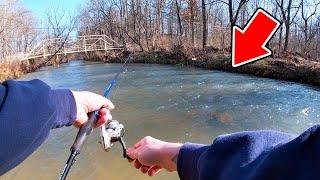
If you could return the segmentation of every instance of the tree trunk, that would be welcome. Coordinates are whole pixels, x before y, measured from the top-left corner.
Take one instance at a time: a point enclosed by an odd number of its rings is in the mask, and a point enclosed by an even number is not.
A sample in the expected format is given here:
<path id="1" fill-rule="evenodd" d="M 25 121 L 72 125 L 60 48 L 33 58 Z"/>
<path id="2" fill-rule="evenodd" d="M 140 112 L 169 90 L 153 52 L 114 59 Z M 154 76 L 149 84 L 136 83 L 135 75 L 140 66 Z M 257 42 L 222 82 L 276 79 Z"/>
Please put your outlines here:
<path id="1" fill-rule="evenodd" d="M 289 39 L 290 27 L 289 23 L 288 25 L 286 21 L 285 26 L 286 26 L 285 35 L 285 40 L 284 47 L 284 51 L 287 51 Z"/>
<path id="2" fill-rule="evenodd" d="M 282 41 L 283 27 L 282 23 L 280 26 L 279 35 L 279 42 L 278 47 L 279 51 L 281 51 Z"/>
<path id="3" fill-rule="evenodd" d="M 286 29 L 285 34 L 285 38 L 284 51 L 287 51 L 289 40 L 290 27 L 291 13 L 292 0 L 289 0 L 288 2 L 287 13 L 287 17 L 285 21 L 285 25 Z"/>
<path id="4" fill-rule="evenodd" d="M 175 0 L 176 10 L 177 19 L 178 27 L 178 32 L 179 46 L 181 43 L 182 29 L 181 19 L 180 14 L 180 7 L 178 3 L 178 0 Z"/>
<path id="5" fill-rule="evenodd" d="M 203 27 L 202 34 L 202 48 L 204 49 L 206 47 L 207 39 L 207 23 L 206 12 L 206 8 L 205 4 L 206 4 L 205 0 L 202 0 L 202 29 Z"/>
<path id="6" fill-rule="evenodd" d="M 195 39 L 194 24 L 194 6 L 195 2 L 194 1 L 196 0 L 190 0 L 190 21 L 191 37 L 191 41 L 193 48 L 195 43 Z"/>
<path id="7" fill-rule="evenodd" d="M 233 17 L 233 1 L 231 0 L 227 1 L 229 2 L 228 5 L 229 16 L 230 30 L 230 36 L 231 34 L 230 39 L 230 51 L 232 47 L 232 41 L 233 31 L 233 27 L 235 24 Z"/>

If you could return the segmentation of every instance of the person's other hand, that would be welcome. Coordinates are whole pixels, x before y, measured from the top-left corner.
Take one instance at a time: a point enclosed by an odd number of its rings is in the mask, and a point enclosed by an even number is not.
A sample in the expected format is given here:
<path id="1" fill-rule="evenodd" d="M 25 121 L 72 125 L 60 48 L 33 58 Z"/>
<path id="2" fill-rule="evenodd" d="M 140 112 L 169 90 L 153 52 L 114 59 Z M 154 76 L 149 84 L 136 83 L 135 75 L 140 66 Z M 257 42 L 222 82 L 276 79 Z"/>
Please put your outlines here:
<path id="1" fill-rule="evenodd" d="M 134 160 L 128 160 L 133 164 L 136 169 L 140 169 L 141 173 L 148 173 L 149 176 L 153 176 L 160 172 L 163 168 L 171 172 L 177 170 L 177 160 L 180 148 L 181 148 L 182 144 L 178 143 L 171 143 L 162 141 L 149 136 L 142 139 L 132 147 L 128 148 L 127 151 L 128 156 Z"/>
<path id="2" fill-rule="evenodd" d="M 74 126 L 79 127 L 81 127 L 88 120 L 88 116 L 87 114 L 94 111 L 99 110 L 99 114 L 100 116 L 95 126 L 95 128 L 100 126 L 106 123 L 107 121 L 112 119 L 112 117 L 110 113 L 110 110 L 114 109 L 114 106 L 111 101 L 104 97 L 100 95 L 91 92 L 83 91 L 72 91 L 74 97 L 76 102 L 77 113 L 77 117 L 74 123 Z"/>

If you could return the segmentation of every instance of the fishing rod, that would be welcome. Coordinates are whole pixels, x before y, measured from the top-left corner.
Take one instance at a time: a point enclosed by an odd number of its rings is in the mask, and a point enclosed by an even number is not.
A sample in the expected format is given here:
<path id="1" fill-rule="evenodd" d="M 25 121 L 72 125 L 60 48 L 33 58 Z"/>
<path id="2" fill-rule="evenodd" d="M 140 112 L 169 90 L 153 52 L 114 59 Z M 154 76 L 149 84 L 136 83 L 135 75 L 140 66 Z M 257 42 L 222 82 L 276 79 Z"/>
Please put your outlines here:
<path id="1" fill-rule="evenodd" d="M 88 120 L 85 124 L 81 126 L 78 132 L 74 142 L 70 149 L 71 152 L 63 170 L 58 180 L 65 180 L 67 176 L 72 165 L 74 164 L 76 156 L 79 155 L 83 144 L 91 133 L 95 124 L 99 117 L 99 110 L 89 113 L 88 114 Z M 100 129 L 101 133 L 100 134 L 100 142 L 105 150 L 108 152 L 113 143 L 119 141 L 121 145 L 123 150 L 123 154 L 124 158 L 130 159 L 126 154 L 126 147 L 125 143 L 123 139 L 124 133 L 124 126 L 117 121 L 113 119 L 107 126 L 103 125 Z M 125 66 L 130 57 L 128 57 L 125 61 L 120 70 L 115 76 L 104 93 L 103 96 L 107 98 L 115 84 L 120 74 L 125 71 Z"/>

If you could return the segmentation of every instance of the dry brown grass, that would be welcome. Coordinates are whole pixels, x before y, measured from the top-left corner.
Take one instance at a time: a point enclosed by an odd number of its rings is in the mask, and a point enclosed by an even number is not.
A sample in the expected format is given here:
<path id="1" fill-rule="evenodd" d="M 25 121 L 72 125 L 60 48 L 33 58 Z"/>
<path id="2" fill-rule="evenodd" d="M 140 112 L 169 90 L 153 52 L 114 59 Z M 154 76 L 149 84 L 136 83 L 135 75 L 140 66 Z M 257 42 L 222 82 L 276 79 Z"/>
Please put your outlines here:
<path id="1" fill-rule="evenodd" d="M 141 63 L 164 64 L 174 64 L 180 66 L 194 66 L 209 69 L 213 69 L 246 74 L 251 74 L 256 76 L 304 83 L 320 87 L 320 62 L 312 61 L 309 60 L 296 55 L 289 55 L 279 58 L 280 57 L 274 58 L 270 57 L 263 60 L 248 64 L 234 69 L 231 64 L 231 54 L 227 51 L 222 51 L 213 47 L 209 47 L 204 50 L 192 48 L 185 46 L 175 45 L 177 46 L 172 47 L 170 51 L 162 50 L 164 51 L 148 52 L 137 52 L 133 53 L 131 63 Z M 101 55 L 92 57 L 85 58 L 85 60 L 98 60 L 106 62 L 121 62 L 121 58 L 110 58 L 110 56 Z"/>
<path id="2" fill-rule="evenodd" d="M 26 61 L 20 61 L 12 62 L 4 60 L 0 61 L 0 82 L 2 82 L 9 79 L 14 79 L 18 78 L 24 74 L 36 71 L 38 69 L 43 66 L 59 66 L 59 64 L 65 63 L 72 59 L 81 59 L 81 57 L 77 55 L 68 55 L 66 56 L 59 56 L 52 58 L 48 58 L 44 59 L 42 58 Z"/>
<path id="3" fill-rule="evenodd" d="M 13 79 L 17 78 L 26 73 L 26 65 L 23 63 L 19 62 L 15 62 L 1 61 L 0 64 L 0 82 L 2 82 L 9 79 Z"/>

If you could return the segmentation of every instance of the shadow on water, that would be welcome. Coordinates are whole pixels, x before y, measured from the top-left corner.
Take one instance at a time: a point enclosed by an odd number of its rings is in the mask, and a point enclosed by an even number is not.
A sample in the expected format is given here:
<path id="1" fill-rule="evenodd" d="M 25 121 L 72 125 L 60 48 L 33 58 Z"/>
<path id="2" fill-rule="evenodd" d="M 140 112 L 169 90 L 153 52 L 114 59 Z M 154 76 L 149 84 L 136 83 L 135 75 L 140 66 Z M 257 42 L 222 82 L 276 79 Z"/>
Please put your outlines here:
<path id="1" fill-rule="evenodd" d="M 220 134 L 246 130 L 269 129 L 279 130 L 296 134 L 319 122 L 320 107 L 318 105 L 320 94 L 317 90 L 303 85 L 243 75 L 192 68 L 181 68 L 173 66 L 158 65 L 130 64 L 127 71 L 122 77 L 110 98 L 116 106 L 112 116 L 126 125 L 128 145 L 131 145 L 144 136 L 149 135 L 168 141 L 211 143 L 212 139 Z M 56 88 L 70 88 L 76 90 L 87 90 L 102 94 L 109 81 L 119 69 L 122 64 L 103 64 L 91 62 L 74 61 L 56 68 L 46 67 L 37 72 L 26 75 L 23 80 L 39 78 Z M 150 179 L 146 175 L 142 175 L 128 164 L 126 160 L 121 158 L 121 149 L 119 145 L 115 145 L 111 152 L 105 153 L 98 144 L 98 135 L 96 131 L 89 139 L 71 172 L 69 179 Z M 69 152 L 70 147 L 76 134 L 76 130 L 70 127 L 52 131 L 49 138 L 44 145 L 21 165 L 2 178 L 6 179 L 56 179 L 62 169 Z M 175 173 L 163 173 L 152 179 L 179 179 Z"/>

